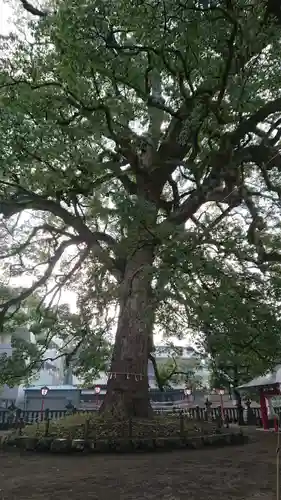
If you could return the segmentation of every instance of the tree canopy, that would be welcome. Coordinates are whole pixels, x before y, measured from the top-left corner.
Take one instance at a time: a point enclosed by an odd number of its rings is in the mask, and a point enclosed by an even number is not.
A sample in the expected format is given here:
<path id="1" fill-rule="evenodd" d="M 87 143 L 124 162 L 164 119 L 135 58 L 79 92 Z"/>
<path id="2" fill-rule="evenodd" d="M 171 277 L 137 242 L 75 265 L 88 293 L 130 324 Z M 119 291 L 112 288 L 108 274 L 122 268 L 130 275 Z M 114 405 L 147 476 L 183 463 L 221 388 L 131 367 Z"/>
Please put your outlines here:
<path id="1" fill-rule="evenodd" d="M 224 277 L 216 288 L 205 290 L 205 306 L 203 312 L 200 316 L 206 349 L 209 355 L 213 384 L 219 387 L 235 388 L 244 383 L 264 373 L 275 365 L 280 362 L 281 354 L 280 329 L 281 329 L 280 306 L 276 295 L 273 291 L 272 282 L 268 286 L 262 279 L 244 275 L 242 279 L 237 280 L 237 276 L 228 277 L 227 281 Z"/>
<path id="2" fill-rule="evenodd" d="M 105 321 L 110 311 L 118 311 L 118 323 L 104 409 L 118 408 L 122 412 L 145 416 L 150 413 L 147 384 L 147 358 L 153 351 L 152 334 L 156 327 L 166 334 L 184 335 L 199 313 L 197 299 L 204 310 L 204 295 L 200 290 L 203 275 L 212 285 L 219 267 L 235 288 L 234 271 L 240 283 L 245 273 L 258 273 L 264 282 L 278 277 L 280 257 L 280 134 L 280 9 L 270 0 L 236 0 L 171 2 L 121 0 L 108 4 L 99 1 L 51 0 L 44 12 L 25 0 L 21 0 L 22 11 L 31 15 L 21 32 L 1 41 L 2 60 L 0 78 L 0 166 L 1 260 L 4 278 L 19 277 L 28 285 L 18 295 L 1 303 L 1 322 L 35 292 L 46 302 L 56 300 L 61 289 L 71 288 L 78 294 L 78 302 L 93 318 Z M 210 315 L 214 305 L 208 294 Z M 237 325 L 237 332 L 242 336 L 242 325 Z M 236 300 L 240 303 L 239 291 L 235 291 Z"/>

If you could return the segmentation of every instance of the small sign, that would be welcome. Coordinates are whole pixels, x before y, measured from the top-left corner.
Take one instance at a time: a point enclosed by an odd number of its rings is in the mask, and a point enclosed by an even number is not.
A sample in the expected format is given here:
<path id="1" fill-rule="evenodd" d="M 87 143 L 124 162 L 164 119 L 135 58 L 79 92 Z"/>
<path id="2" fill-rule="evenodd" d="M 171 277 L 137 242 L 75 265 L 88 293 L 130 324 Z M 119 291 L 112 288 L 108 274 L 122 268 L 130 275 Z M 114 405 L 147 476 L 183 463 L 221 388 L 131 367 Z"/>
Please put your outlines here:
<path id="1" fill-rule="evenodd" d="M 41 393 L 42 397 L 44 397 L 48 394 L 49 390 L 50 389 L 46 386 L 41 388 Z"/>
<path id="2" fill-rule="evenodd" d="M 95 394 L 99 394 L 101 392 L 101 388 L 98 386 L 96 386 L 94 390 L 95 392 Z"/>
<path id="3" fill-rule="evenodd" d="M 216 389 L 216 391 L 220 396 L 221 394 L 221 396 L 225 394 L 225 390 L 222 388 L 218 389 Z"/>

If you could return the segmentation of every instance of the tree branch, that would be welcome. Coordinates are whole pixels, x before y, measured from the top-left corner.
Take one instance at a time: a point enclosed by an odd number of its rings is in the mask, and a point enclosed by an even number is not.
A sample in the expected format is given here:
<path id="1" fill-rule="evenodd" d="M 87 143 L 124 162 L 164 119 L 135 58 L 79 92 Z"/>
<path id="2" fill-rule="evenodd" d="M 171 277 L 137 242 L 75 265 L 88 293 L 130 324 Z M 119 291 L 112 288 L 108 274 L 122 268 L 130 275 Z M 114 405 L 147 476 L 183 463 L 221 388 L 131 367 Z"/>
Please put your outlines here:
<path id="1" fill-rule="evenodd" d="M 175 212 L 172 212 L 168 218 L 159 225 L 162 226 L 168 223 L 172 223 L 178 225 L 183 223 L 190 219 L 205 202 L 210 202 L 212 201 L 225 203 L 232 207 L 241 202 L 241 197 L 236 190 L 230 192 L 228 188 L 223 188 L 219 185 L 214 188 L 214 181 L 211 174 L 209 175 L 200 187 L 192 193 L 190 195 L 180 206 Z"/>
<path id="2" fill-rule="evenodd" d="M 45 300 L 46 300 L 47 296 L 53 293 L 53 295 L 51 299 L 51 302 L 49 302 L 49 308 L 51 303 L 53 303 L 54 300 L 57 295 L 60 291 L 74 275 L 80 268 L 83 263 L 89 255 L 90 254 L 90 250 L 89 248 L 85 248 L 82 252 L 80 256 L 77 261 L 72 268 L 68 273 L 64 275 L 63 279 L 58 283 L 52 287 L 52 289 L 47 292 L 44 296 L 40 302 L 38 306 L 38 310 L 42 305 Z"/>
<path id="3" fill-rule="evenodd" d="M 281 156 L 278 147 L 273 146 L 269 144 L 264 144 L 264 142 L 258 145 L 253 145 L 249 146 L 242 151 L 244 157 L 240 157 L 242 161 L 251 161 L 257 165 L 261 168 L 262 172 L 266 171 L 270 171 L 274 166 L 281 170 Z M 278 192 L 273 185 L 269 190 Z"/>
<path id="4" fill-rule="evenodd" d="M 228 52 L 228 56 L 226 60 L 225 69 L 222 76 L 221 87 L 218 97 L 217 102 L 217 108 L 219 109 L 220 106 L 225 94 L 227 87 L 228 79 L 230 74 L 235 52 L 235 41 L 237 36 L 238 28 L 238 22 L 235 20 L 233 20 L 233 27 L 229 40 L 227 40 Z"/>
<path id="5" fill-rule="evenodd" d="M 238 144 L 244 137 L 247 134 L 251 132 L 255 132 L 256 128 L 258 124 L 263 122 L 268 116 L 274 113 L 281 111 L 281 97 L 276 99 L 268 102 L 256 112 L 251 115 L 248 119 L 243 120 L 233 133 L 229 136 L 231 144 L 234 146 Z"/>
<path id="6" fill-rule="evenodd" d="M 3 323 L 5 315 L 11 307 L 16 306 L 26 299 L 37 289 L 41 286 L 45 284 L 48 279 L 51 275 L 56 265 L 59 261 L 63 254 L 66 248 L 72 245 L 80 242 L 80 238 L 76 236 L 67 241 L 62 242 L 55 252 L 54 255 L 50 258 L 48 266 L 45 272 L 41 278 L 33 283 L 33 285 L 25 290 L 19 295 L 1 304 L 0 305 L 0 328 L 3 327 Z"/>
<path id="7" fill-rule="evenodd" d="M 164 390 L 164 384 L 160 376 L 158 369 L 157 363 L 155 357 L 150 353 L 149 352 L 148 358 L 151 362 L 153 366 L 155 376 L 158 387 L 161 392 L 165 391 Z"/>
<path id="8" fill-rule="evenodd" d="M 215 112 L 212 101 L 212 99 L 218 92 L 218 97 L 216 105 L 216 117 L 218 114 L 218 105 L 223 98 L 229 75 L 235 82 L 235 77 L 242 72 L 249 61 L 262 52 L 266 44 L 263 40 L 255 46 L 254 50 L 249 50 L 245 55 L 245 50 L 242 55 L 236 47 L 236 54 L 234 48 L 234 43 L 238 27 L 237 22 L 233 15 L 233 10 L 229 1 L 226 10 L 216 6 L 212 7 L 208 6 L 205 10 L 209 12 L 212 10 L 220 10 L 233 27 L 232 33 L 228 43 L 228 48 L 227 61 L 222 81 L 222 85 L 215 84 L 213 88 L 206 88 L 205 82 L 191 97 L 185 99 L 172 118 L 167 128 L 165 136 L 159 148 L 159 154 L 163 163 L 166 159 L 177 159 L 179 163 L 186 155 L 192 146 L 192 140 L 193 132 L 191 131 L 188 138 L 181 144 L 179 140 L 185 124 L 185 120 L 188 119 L 193 109 L 199 102 L 205 106 L 208 115 L 209 111 Z M 277 99 L 272 106 L 270 102 L 259 112 L 254 114 L 248 121 L 246 119 L 233 134 L 229 134 L 232 144 L 236 145 L 247 132 L 250 127 L 251 130 L 255 123 L 262 121 L 265 117 L 279 109 L 280 103 L 281 99 Z M 265 27 L 271 24 L 273 15 L 278 18 L 277 24 L 281 25 L 281 11 L 280 6 L 276 7 L 276 0 L 267 0 L 267 15 L 260 21 L 260 31 L 263 31 Z M 169 165 L 169 173 L 173 172 L 177 165 Z M 197 10 L 193 6 L 190 10 Z M 199 11 L 204 11 L 200 6 Z M 272 109 L 277 105 L 278 109 Z"/>
<path id="9" fill-rule="evenodd" d="M 267 252 L 262 241 L 260 233 L 265 227 L 265 223 L 263 219 L 259 216 L 258 211 L 252 199 L 251 194 L 244 186 L 242 192 L 243 198 L 248 209 L 252 217 L 252 221 L 249 227 L 248 232 L 248 239 L 249 243 L 255 246 L 258 255 L 259 263 L 262 264 L 268 262 L 281 262 L 281 254 L 275 251 L 271 252 Z"/>
<path id="10" fill-rule="evenodd" d="M 95 254 L 100 260 L 115 277 L 119 281 L 122 277 L 122 272 L 117 268 L 114 260 L 110 258 L 107 252 L 100 246 L 100 242 L 102 241 L 114 247 L 116 243 L 114 239 L 105 233 L 97 232 L 92 232 L 83 222 L 78 216 L 72 214 L 65 209 L 58 203 L 49 199 L 45 199 L 42 197 L 17 186 L 16 187 L 23 192 L 9 199 L 0 201 L 0 214 L 2 213 L 4 217 L 9 218 L 16 214 L 28 209 L 49 212 L 63 220 L 66 225 L 72 227 L 79 235 L 79 242 L 85 242 L 95 253 Z"/>
<path id="11" fill-rule="evenodd" d="M 26 0 L 20 0 L 21 3 L 24 9 L 31 14 L 35 16 L 44 17 L 48 16 L 47 15 L 47 12 L 42 11 L 38 9 L 31 4 Z"/>
<path id="12" fill-rule="evenodd" d="M 177 370 L 177 364 L 174 358 L 173 357 L 174 366 L 171 370 L 169 374 L 164 378 L 163 379 L 159 373 L 159 372 L 156 360 L 154 356 L 150 353 L 149 352 L 148 358 L 151 362 L 152 363 L 155 375 L 156 381 L 160 391 L 163 392 L 166 384 L 175 375 L 184 375 L 188 376 L 188 372 L 180 371 Z"/>

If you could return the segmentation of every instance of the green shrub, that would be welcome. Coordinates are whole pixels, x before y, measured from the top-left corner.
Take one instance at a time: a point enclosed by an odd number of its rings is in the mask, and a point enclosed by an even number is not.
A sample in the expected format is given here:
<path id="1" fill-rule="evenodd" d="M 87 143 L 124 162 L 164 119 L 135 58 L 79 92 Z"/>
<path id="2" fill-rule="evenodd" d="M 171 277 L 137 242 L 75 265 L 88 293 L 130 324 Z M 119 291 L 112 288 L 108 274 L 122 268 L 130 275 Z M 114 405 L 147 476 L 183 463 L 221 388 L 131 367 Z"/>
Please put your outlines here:
<path id="1" fill-rule="evenodd" d="M 58 420 L 50 420 L 47 431 L 48 437 L 58 438 L 100 440 L 104 439 L 125 438 L 133 439 L 144 438 L 153 439 L 157 438 L 193 436 L 214 433 L 214 425 L 211 423 L 202 423 L 198 424 L 188 418 L 184 418 L 184 425 L 180 427 L 180 420 L 179 416 L 156 416 L 150 420 L 144 419 L 120 420 L 107 415 L 101 415 L 90 413 L 84 413 L 65 417 Z M 42 437 L 46 437 L 46 423 L 41 423 L 28 426 L 23 429 L 23 435 Z"/>

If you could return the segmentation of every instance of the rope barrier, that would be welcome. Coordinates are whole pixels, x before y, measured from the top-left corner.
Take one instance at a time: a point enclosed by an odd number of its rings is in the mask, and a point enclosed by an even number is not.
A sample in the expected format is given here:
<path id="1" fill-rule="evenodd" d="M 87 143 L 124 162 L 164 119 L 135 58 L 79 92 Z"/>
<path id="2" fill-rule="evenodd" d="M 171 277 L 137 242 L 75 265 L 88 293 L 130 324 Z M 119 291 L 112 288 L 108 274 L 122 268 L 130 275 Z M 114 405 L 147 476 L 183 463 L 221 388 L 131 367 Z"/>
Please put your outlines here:
<path id="1" fill-rule="evenodd" d="M 135 381 L 142 381 L 148 375 L 145 375 L 142 373 L 121 372 L 107 372 L 108 378 L 111 379 L 115 379 L 118 377 L 116 376 L 122 375 L 126 377 L 128 381 L 131 377 L 135 377 Z"/>

